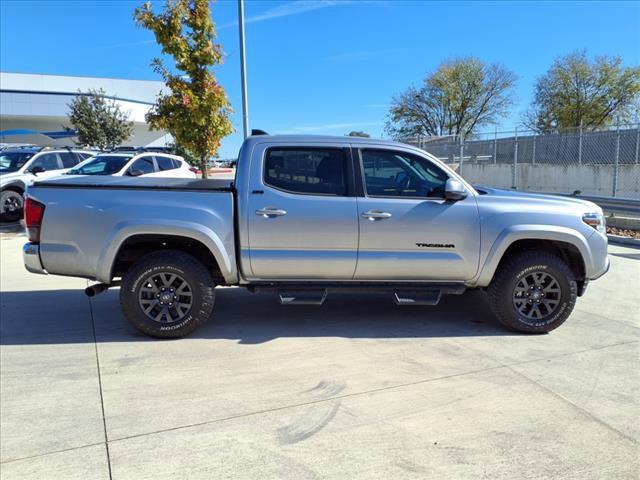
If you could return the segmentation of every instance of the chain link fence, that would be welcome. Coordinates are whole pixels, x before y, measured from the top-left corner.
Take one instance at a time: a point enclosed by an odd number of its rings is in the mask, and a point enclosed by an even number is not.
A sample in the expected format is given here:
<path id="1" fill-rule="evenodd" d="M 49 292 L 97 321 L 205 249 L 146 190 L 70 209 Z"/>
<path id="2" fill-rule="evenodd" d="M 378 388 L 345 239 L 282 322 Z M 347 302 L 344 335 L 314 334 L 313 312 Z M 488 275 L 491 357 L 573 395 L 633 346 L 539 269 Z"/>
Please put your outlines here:
<path id="1" fill-rule="evenodd" d="M 531 131 L 518 131 L 481 133 L 463 142 L 456 136 L 442 137 L 420 137 L 405 141 L 425 150 L 451 166 L 473 184 L 540 192 L 572 194 L 577 191 L 585 195 L 640 199 L 640 124 L 634 124 L 594 130 L 589 130 L 578 128 L 560 133 L 538 135 Z"/>

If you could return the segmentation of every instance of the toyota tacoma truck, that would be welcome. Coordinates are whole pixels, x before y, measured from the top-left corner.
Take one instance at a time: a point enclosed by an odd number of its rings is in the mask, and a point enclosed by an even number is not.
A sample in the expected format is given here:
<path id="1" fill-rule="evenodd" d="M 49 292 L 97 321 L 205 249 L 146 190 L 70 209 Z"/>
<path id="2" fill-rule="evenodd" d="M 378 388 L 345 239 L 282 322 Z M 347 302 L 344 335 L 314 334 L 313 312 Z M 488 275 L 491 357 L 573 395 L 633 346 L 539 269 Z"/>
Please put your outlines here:
<path id="1" fill-rule="evenodd" d="M 365 291 L 388 295 L 399 305 L 435 305 L 443 294 L 461 294 L 467 289 L 484 289 L 497 319 L 508 328 L 526 333 L 545 333 L 565 322 L 589 283 L 609 270 L 604 214 L 596 204 L 574 198 L 532 194 L 472 186 L 450 168 L 423 150 L 402 144 L 356 137 L 272 136 L 256 131 L 241 145 L 235 180 L 107 177 L 77 177 L 35 182 L 27 191 L 25 217 L 29 241 L 23 248 L 24 263 L 30 272 L 80 277 L 100 282 L 87 288 L 88 296 L 119 285 L 121 307 L 130 324 L 146 334 L 163 338 L 187 335 L 212 316 L 216 286 L 236 286 L 275 293 L 283 304 L 322 304 L 328 293 L 339 291 Z"/>

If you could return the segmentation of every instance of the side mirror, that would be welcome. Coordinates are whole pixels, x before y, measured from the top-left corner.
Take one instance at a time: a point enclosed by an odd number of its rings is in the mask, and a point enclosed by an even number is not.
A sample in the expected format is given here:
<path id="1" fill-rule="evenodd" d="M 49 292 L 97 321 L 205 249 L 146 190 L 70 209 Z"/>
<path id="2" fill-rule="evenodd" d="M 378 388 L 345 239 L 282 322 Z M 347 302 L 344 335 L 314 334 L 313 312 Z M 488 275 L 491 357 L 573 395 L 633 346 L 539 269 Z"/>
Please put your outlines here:
<path id="1" fill-rule="evenodd" d="M 30 168 L 30 173 L 37 175 L 38 173 L 42 173 L 46 171 L 44 167 L 40 166 L 34 166 L 31 170 Z"/>
<path id="2" fill-rule="evenodd" d="M 452 200 L 454 201 L 461 200 L 467 197 L 468 194 L 462 183 L 459 181 L 451 178 L 447 180 L 445 187 L 445 198 L 448 200 Z"/>
<path id="3" fill-rule="evenodd" d="M 129 170 L 128 175 L 134 177 L 140 176 L 144 174 L 143 173 L 141 170 Z"/>

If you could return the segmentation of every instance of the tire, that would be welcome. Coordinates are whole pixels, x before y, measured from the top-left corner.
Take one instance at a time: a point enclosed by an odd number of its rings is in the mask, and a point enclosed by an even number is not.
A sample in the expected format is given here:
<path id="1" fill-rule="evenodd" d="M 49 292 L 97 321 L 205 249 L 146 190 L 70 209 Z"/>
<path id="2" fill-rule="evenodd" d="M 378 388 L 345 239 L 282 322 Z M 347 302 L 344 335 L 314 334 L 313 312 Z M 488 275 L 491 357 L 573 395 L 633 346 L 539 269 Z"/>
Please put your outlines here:
<path id="1" fill-rule="evenodd" d="M 121 308 L 128 321 L 137 329 L 147 335 L 158 338 L 178 338 L 189 334 L 209 319 L 213 309 L 215 296 L 213 279 L 203 264 L 190 255 L 178 250 L 161 250 L 146 255 L 130 267 L 123 278 L 120 293 Z"/>
<path id="2" fill-rule="evenodd" d="M 20 220 L 23 215 L 24 200 L 23 199 L 23 193 L 15 188 L 5 188 L 0 193 L 0 221 L 7 222 L 14 222 Z"/>
<path id="3" fill-rule="evenodd" d="M 507 259 L 496 273 L 488 289 L 489 303 L 498 320 L 509 329 L 525 333 L 548 333 L 561 325 L 569 316 L 574 308 L 577 297 L 577 284 L 575 276 L 567 264 L 557 257 L 547 252 L 533 251 L 519 253 Z"/>

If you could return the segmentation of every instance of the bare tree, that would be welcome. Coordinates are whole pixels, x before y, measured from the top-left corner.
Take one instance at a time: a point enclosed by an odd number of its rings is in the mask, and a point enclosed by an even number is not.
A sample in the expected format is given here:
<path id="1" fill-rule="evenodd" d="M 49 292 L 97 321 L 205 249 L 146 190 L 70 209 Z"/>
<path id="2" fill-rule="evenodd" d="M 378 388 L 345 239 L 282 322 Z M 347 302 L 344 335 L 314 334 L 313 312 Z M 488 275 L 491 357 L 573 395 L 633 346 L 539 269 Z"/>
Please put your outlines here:
<path id="1" fill-rule="evenodd" d="M 436 70 L 425 78 L 422 86 L 418 88 L 413 86 L 392 99 L 385 130 L 394 138 L 403 138 L 419 135 L 439 136 L 446 135 L 459 135 L 467 137 L 481 127 L 496 123 L 502 117 L 506 116 L 513 103 L 513 89 L 516 79 L 515 74 L 499 64 L 487 64 L 474 56 L 443 62 Z"/>
<path id="2" fill-rule="evenodd" d="M 589 60 L 585 50 L 556 59 L 549 71 L 536 81 L 534 100 L 529 111 L 525 114 L 524 123 L 530 128 L 539 132 L 551 132 L 578 127 L 591 128 L 611 124 L 618 118 L 624 121 L 630 121 L 636 111 L 640 97 L 640 67 L 623 67 L 621 57 L 596 57 L 594 61 Z"/>

